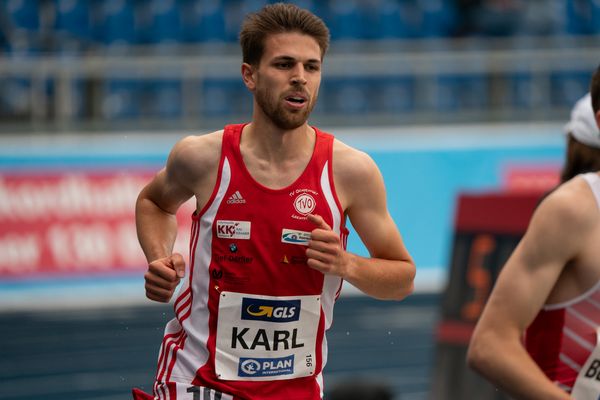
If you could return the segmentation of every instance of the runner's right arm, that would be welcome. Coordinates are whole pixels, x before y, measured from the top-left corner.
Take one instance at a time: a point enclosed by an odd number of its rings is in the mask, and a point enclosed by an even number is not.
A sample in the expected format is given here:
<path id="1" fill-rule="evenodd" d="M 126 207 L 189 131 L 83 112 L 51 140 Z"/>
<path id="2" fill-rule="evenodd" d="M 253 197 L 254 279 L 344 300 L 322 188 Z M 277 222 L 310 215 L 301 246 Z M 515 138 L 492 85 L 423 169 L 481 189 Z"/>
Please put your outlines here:
<path id="1" fill-rule="evenodd" d="M 161 302 L 169 302 L 180 280 L 185 274 L 185 264 L 182 254 L 172 253 L 177 233 L 176 212 L 182 204 L 194 196 L 200 201 L 204 200 L 212 189 L 211 183 L 212 171 L 211 166 L 218 163 L 221 148 L 215 148 L 216 143 L 220 144 L 220 136 L 215 134 L 196 137 L 191 136 L 183 139 L 174 146 L 168 158 L 166 167 L 159 171 L 151 182 L 141 190 L 136 203 L 136 224 L 138 239 L 148 262 L 148 270 L 145 275 L 145 282 L 146 295 L 149 299 Z"/>

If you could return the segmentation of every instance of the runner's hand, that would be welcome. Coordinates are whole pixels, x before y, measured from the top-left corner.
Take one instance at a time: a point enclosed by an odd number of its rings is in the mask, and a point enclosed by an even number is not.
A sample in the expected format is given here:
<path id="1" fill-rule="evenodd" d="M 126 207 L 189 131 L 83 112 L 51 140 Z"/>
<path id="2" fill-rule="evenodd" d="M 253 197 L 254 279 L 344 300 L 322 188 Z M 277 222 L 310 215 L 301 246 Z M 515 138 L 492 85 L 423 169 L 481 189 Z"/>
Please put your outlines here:
<path id="1" fill-rule="evenodd" d="M 169 301 L 180 281 L 185 275 L 185 262 L 181 254 L 175 253 L 173 255 L 155 260 L 148 264 L 148 271 L 144 274 L 146 295 L 150 299 L 156 301 L 165 303 Z"/>
<path id="2" fill-rule="evenodd" d="M 333 231 L 329 225 L 318 215 L 309 214 L 307 219 L 318 227 L 311 232 L 311 236 L 306 253 L 308 266 L 325 274 L 330 274 L 344 277 L 346 272 L 346 253 L 343 249 L 339 235 Z"/>

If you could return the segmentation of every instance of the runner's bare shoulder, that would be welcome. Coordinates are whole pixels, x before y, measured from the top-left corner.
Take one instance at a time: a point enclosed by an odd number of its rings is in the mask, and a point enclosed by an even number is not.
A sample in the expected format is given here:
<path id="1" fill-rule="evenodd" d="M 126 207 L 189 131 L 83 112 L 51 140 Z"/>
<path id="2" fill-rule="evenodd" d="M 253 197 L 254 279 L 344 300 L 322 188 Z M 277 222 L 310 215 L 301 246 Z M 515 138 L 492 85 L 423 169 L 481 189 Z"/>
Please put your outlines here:
<path id="1" fill-rule="evenodd" d="M 361 182 L 365 182 L 374 176 L 378 174 L 378 168 L 370 156 L 365 152 L 352 147 L 335 138 L 333 149 L 333 171 L 335 176 L 342 181 L 354 187 L 357 181 Z"/>
<path id="2" fill-rule="evenodd" d="M 184 138 L 175 144 L 169 156 L 167 164 L 167 171 L 179 180 L 194 181 L 203 180 L 216 174 L 221 154 L 223 130 L 218 131 L 201 135 L 191 135 Z"/>
<path id="3" fill-rule="evenodd" d="M 350 146 L 336 139 L 333 146 L 333 174 L 337 192 L 344 209 L 348 209 L 355 203 L 357 199 L 366 198 L 373 200 L 373 196 L 379 193 L 384 194 L 384 188 L 381 174 L 377 166 L 371 157 L 365 152 Z M 368 196 L 363 195 L 368 192 Z"/>

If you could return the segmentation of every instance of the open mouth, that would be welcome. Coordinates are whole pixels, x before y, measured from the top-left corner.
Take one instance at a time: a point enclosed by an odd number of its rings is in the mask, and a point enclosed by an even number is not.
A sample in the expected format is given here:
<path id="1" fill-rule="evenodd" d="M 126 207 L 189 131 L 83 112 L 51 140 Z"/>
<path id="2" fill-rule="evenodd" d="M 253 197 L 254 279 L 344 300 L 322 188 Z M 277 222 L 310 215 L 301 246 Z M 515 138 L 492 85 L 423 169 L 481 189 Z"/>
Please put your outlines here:
<path id="1" fill-rule="evenodd" d="M 304 104 L 307 100 L 303 97 L 297 96 L 289 96 L 285 98 L 288 102 L 300 105 Z"/>

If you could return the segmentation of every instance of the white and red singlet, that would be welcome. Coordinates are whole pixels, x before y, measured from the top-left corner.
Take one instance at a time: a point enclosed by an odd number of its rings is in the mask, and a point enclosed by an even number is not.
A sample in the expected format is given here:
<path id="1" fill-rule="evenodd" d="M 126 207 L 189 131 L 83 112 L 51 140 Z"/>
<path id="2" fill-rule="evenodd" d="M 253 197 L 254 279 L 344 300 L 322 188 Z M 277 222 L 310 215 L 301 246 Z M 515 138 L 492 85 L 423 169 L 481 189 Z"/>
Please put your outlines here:
<path id="1" fill-rule="evenodd" d="M 525 346 L 531 356 L 550 379 L 578 400 L 597 400 L 600 396 L 600 342 L 597 338 L 600 334 L 600 281 L 598 281 L 589 290 L 577 297 L 563 303 L 546 305 L 539 313 L 536 318 L 528 328 L 525 337 Z M 600 208 L 600 176 L 594 172 L 581 175 L 590 186 Z"/>
<path id="2" fill-rule="evenodd" d="M 218 177 L 212 196 L 202 210 L 193 216 L 189 273 L 174 303 L 176 317 L 167 324 L 160 352 L 154 394 L 157 399 L 215 400 L 219 399 L 270 400 L 309 400 L 323 398 L 322 371 L 327 359 L 327 346 L 325 331 L 331 326 L 334 303 L 339 294 L 342 282 L 341 277 L 325 275 L 308 267 L 305 253 L 310 233 L 316 226 L 307 220 L 307 214 L 319 214 L 339 234 L 345 247 L 348 231 L 345 226 L 345 216 L 335 191 L 332 172 L 333 137 L 316 129 L 316 142 L 311 159 L 302 174 L 288 187 L 277 189 L 265 187 L 253 178 L 244 164 L 240 150 L 240 141 L 243 125 L 227 125 L 224 130 Z"/>

